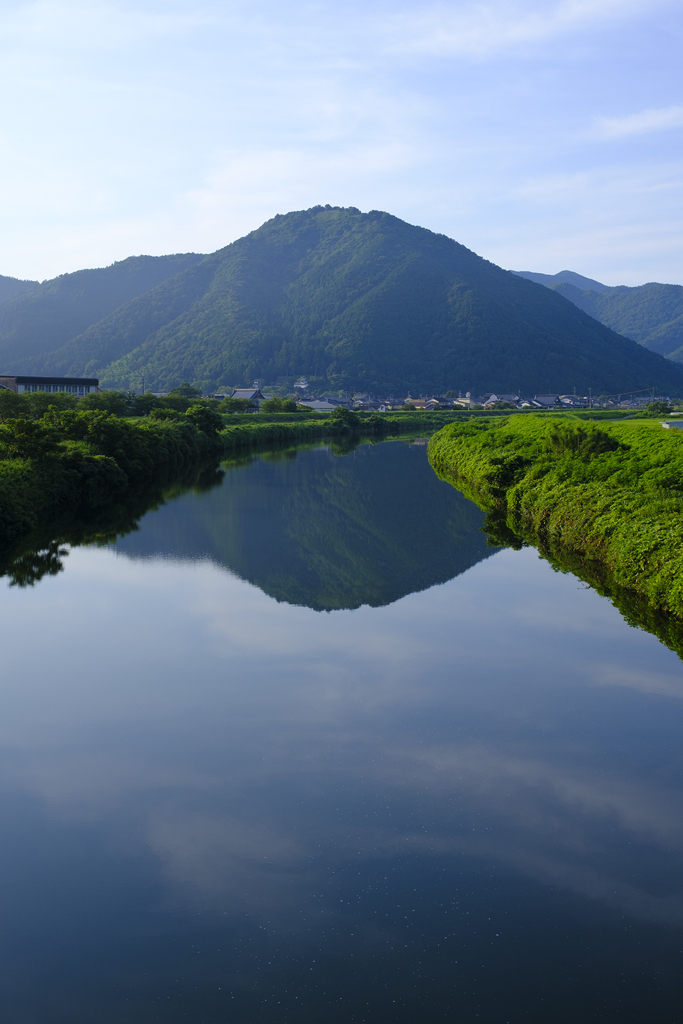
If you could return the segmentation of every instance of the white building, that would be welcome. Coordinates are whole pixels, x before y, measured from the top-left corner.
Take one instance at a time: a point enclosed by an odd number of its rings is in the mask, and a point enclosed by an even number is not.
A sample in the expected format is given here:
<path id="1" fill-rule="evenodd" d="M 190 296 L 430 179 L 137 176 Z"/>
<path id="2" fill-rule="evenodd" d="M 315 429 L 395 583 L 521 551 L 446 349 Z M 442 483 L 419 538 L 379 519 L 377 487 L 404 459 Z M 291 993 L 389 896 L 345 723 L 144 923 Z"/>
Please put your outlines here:
<path id="1" fill-rule="evenodd" d="M 18 393 L 35 392 L 58 393 L 67 393 L 81 396 L 99 391 L 99 380 L 92 378 L 76 378 L 8 375 L 0 375 L 0 387 Z"/>

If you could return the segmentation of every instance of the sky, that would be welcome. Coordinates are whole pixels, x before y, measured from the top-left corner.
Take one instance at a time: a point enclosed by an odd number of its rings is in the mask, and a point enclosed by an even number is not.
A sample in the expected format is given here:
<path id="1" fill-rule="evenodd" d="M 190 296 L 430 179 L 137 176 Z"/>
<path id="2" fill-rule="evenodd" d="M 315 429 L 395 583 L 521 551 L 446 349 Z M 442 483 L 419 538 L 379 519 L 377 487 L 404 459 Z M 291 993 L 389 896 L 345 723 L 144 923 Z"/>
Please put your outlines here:
<path id="1" fill-rule="evenodd" d="M 0 2 L 0 226 L 0 274 L 40 280 L 84 267 L 104 266 L 131 255 L 215 251 L 279 213 L 324 204 L 382 210 L 452 237 L 504 268 L 554 273 L 566 268 L 610 284 L 683 283 L 683 9 L 678 0 L 496 0 L 487 3 L 344 0 L 309 2 L 179 0 Z"/>

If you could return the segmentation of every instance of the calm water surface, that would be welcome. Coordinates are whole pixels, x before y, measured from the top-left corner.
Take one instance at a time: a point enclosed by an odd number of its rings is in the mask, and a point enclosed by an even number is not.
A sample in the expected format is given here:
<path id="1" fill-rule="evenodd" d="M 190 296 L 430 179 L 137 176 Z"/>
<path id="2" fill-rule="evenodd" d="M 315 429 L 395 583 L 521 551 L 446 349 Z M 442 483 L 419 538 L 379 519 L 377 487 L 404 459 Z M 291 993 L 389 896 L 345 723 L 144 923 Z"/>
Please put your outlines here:
<path id="1" fill-rule="evenodd" d="M 487 549 L 478 509 L 431 473 L 424 447 L 392 442 L 337 456 L 325 448 L 267 456 L 230 468 L 212 491 L 184 495 L 142 519 L 140 530 L 109 548 L 74 548 L 64 560 L 64 572 L 25 589 L 0 585 L 3 666 L 0 699 L 0 1020 L 9 1024 L 60 1024 L 410 1022 L 452 1021 L 462 1023 L 683 1022 L 683 675 L 680 661 L 651 635 L 628 627 L 615 609 L 573 577 L 556 574 L 534 552 Z"/>

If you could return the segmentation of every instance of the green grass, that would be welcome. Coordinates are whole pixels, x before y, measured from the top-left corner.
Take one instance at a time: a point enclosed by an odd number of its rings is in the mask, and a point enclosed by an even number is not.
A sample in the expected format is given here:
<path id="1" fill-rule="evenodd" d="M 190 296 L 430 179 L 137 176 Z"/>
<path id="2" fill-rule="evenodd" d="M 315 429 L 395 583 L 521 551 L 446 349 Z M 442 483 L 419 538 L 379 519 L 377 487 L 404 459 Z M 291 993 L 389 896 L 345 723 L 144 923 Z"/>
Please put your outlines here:
<path id="1" fill-rule="evenodd" d="M 581 423 L 574 420 L 531 416 L 448 425 L 431 439 L 428 456 L 436 471 L 466 493 L 488 512 L 488 530 L 497 543 L 534 543 L 557 567 L 577 572 L 602 591 L 630 605 L 634 617 L 663 612 L 683 616 L 683 433 L 663 430 L 658 420 L 630 420 L 620 423 Z"/>

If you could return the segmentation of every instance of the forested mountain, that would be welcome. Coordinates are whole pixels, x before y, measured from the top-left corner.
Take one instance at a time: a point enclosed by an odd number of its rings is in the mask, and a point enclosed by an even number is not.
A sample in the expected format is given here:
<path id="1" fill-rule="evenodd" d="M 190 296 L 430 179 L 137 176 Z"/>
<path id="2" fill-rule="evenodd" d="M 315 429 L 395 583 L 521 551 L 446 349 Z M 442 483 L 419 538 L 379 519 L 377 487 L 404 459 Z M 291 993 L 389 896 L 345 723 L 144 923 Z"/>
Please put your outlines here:
<path id="1" fill-rule="evenodd" d="M 553 275 L 533 274 L 529 272 L 514 272 L 553 289 L 606 326 L 675 362 L 683 363 L 683 286 L 651 283 L 636 287 L 621 286 L 609 287 L 568 271 Z"/>
<path id="2" fill-rule="evenodd" d="M 610 287 L 592 279 L 588 278 L 571 271 L 565 270 L 553 275 L 549 275 L 540 273 L 525 271 L 512 271 L 517 275 L 532 281 L 552 288 L 562 284 L 568 284 L 580 290 L 585 290 L 589 289 L 598 292 L 606 291 Z"/>
<path id="3" fill-rule="evenodd" d="M 194 263 L 146 292 L 129 294 L 98 317 L 83 313 L 79 330 L 52 330 L 49 346 L 19 327 L 18 307 L 45 286 L 5 307 L 16 317 L 12 368 L 23 372 L 97 375 L 109 387 L 138 387 L 144 376 L 149 387 L 162 391 L 186 379 L 207 388 L 301 374 L 325 378 L 332 388 L 421 393 L 459 390 L 588 391 L 616 392 L 651 386 L 676 394 L 683 390 L 683 376 L 677 367 L 603 326 L 555 292 L 491 264 L 453 240 L 378 211 L 363 214 L 353 208 L 318 207 L 273 218 L 252 233 L 206 257 L 168 257 Z M 0 357 L 8 370 L 8 336 L 0 316 Z"/>
<path id="4" fill-rule="evenodd" d="M 28 280 L 21 280 L 16 278 L 0 275 L 0 306 L 29 290 L 37 286 L 40 282 Z"/>
<path id="5" fill-rule="evenodd" d="M 43 282 L 17 282 L 31 287 L 0 306 L 0 369 L 4 372 L 30 372 L 33 365 L 46 366 L 47 354 L 134 297 L 148 291 L 167 279 L 203 259 L 203 254 L 190 253 L 158 257 L 145 256 L 131 257 L 105 268 L 77 271 Z"/>

